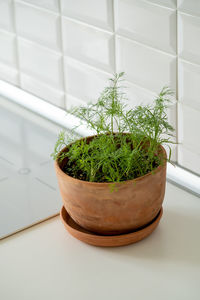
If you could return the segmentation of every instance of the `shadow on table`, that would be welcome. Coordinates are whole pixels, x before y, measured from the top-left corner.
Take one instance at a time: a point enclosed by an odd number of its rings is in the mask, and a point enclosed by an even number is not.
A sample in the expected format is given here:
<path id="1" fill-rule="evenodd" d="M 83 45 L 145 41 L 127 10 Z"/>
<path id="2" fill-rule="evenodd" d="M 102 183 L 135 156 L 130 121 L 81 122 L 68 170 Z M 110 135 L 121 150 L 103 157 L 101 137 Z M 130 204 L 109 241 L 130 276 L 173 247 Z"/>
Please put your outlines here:
<path id="1" fill-rule="evenodd" d="M 151 260 L 155 261 L 182 262 L 198 265 L 200 262 L 200 217 L 175 212 L 165 208 L 163 216 L 158 227 L 150 236 L 143 240 L 137 243 L 128 246 L 113 248 L 102 248 L 103 251 L 107 251 L 117 255 L 133 257 L 135 259 Z"/>

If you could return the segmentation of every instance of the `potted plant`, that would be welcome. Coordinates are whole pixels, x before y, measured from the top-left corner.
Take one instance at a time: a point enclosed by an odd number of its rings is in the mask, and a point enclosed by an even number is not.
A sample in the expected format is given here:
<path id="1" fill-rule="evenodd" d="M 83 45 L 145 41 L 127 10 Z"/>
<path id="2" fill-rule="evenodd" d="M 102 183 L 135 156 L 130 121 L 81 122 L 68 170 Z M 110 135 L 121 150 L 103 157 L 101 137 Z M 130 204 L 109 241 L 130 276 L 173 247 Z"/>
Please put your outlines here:
<path id="1" fill-rule="evenodd" d="M 171 149 L 168 159 L 163 144 L 169 145 L 174 129 L 168 122 L 166 111 L 169 105 L 169 97 L 172 93 L 169 88 L 164 87 L 152 105 L 138 106 L 128 110 L 124 100 L 126 97 L 121 86 L 124 73 L 114 75 L 110 81 L 110 85 L 106 87 L 95 104 L 74 108 L 71 112 L 85 122 L 96 134 L 88 137 L 69 142 L 64 131 L 60 134 L 54 150 L 55 167 L 64 207 L 62 211 L 62 218 L 65 213 L 65 224 L 71 219 L 71 225 L 67 224 L 68 230 L 78 238 L 92 244 L 96 241 L 96 245 L 105 245 L 109 246 L 127 244 L 142 239 L 145 235 L 140 234 L 146 230 L 146 236 L 154 229 L 153 223 L 157 224 L 161 216 L 162 204 L 164 198 L 166 178 L 166 162 L 170 161 Z M 115 237 L 121 238 L 121 243 L 113 242 Z M 81 237 L 73 231 L 79 231 Z"/>

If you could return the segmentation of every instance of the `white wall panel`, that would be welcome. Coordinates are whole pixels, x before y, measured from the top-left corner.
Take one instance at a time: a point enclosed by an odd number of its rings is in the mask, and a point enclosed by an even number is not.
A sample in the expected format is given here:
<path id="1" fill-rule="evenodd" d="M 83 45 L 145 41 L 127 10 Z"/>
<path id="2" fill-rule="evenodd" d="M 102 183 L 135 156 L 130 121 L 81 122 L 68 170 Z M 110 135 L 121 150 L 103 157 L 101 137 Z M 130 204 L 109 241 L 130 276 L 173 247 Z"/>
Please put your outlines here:
<path id="1" fill-rule="evenodd" d="M 155 92 L 157 93 L 161 90 L 163 86 L 169 86 L 173 89 L 177 88 L 176 87 L 176 59 L 174 56 L 168 55 L 152 48 L 147 47 L 140 43 L 135 42 L 118 36 L 117 39 L 117 71 L 125 71 L 127 76 L 128 80 L 140 86 Z"/>
<path id="2" fill-rule="evenodd" d="M 33 7 L 22 2 L 16 2 L 16 27 L 17 33 L 21 36 L 53 49 L 58 50 L 60 49 L 60 34 L 59 25 L 60 19 L 59 15 L 54 14 L 49 11 L 44 11 L 36 7 Z"/>
<path id="3" fill-rule="evenodd" d="M 154 99 L 155 99 L 156 95 L 155 93 L 151 92 L 148 90 L 130 82 L 125 80 L 123 84 L 124 87 L 126 87 L 122 90 L 127 93 L 127 99 L 125 102 L 129 109 L 130 108 L 135 107 L 135 106 L 140 105 L 152 104 Z M 127 79 L 127 76 L 126 77 Z"/>
<path id="4" fill-rule="evenodd" d="M 178 129 L 179 139 L 179 143 L 187 148 L 192 152 L 200 154 L 200 136 L 199 132 L 200 128 L 200 111 L 192 108 L 189 106 L 183 104 L 179 104 L 178 112 L 179 114 L 179 124 Z"/>
<path id="5" fill-rule="evenodd" d="M 190 170 L 198 174 L 200 173 L 200 153 L 196 153 L 190 149 L 187 148 L 180 144 L 178 148 L 178 163 L 185 168 Z"/>
<path id="6" fill-rule="evenodd" d="M 63 18 L 63 35 L 64 53 L 70 56 L 79 60 L 103 69 L 107 71 L 114 71 L 114 39 L 113 34 L 100 30 L 90 26 L 85 25 L 84 23 L 76 22 L 66 18 Z"/>
<path id="7" fill-rule="evenodd" d="M 200 16 L 200 1 L 198 0 L 178 0 L 177 6 L 179 11 L 184 12 L 189 14 L 194 15 Z"/>
<path id="8" fill-rule="evenodd" d="M 179 100 L 185 104 L 192 107 L 198 109 L 200 112 L 200 65 L 197 65 L 180 59 L 179 62 Z"/>
<path id="9" fill-rule="evenodd" d="M 12 11 L 13 7 L 13 1 L 11 0 L 1 0 L 0 3 L 0 28 L 10 31 L 13 31 L 13 23 L 14 23 Z"/>
<path id="10" fill-rule="evenodd" d="M 98 70 L 87 65 L 66 57 L 65 60 L 65 69 L 66 79 L 67 93 L 83 101 L 88 102 L 96 102 L 101 92 L 107 84 L 108 80 L 111 75 Z"/>
<path id="11" fill-rule="evenodd" d="M 62 89 L 63 87 L 62 59 L 61 55 L 46 48 L 34 43 L 23 39 L 19 39 L 19 58 L 20 68 L 22 72 L 27 74 L 42 81 L 51 86 L 58 89 Z"/>
<path id="12" fill-rule="evenodd" d="M 179 53 L 180 57 L 191 62 L 195 63 L 200 64 L 200 17 L 191 16 L 186 14 L 180 13 L 179 14 L 179 20 L 178 18 L 179 24 L 179 38 L 178 42 L 179 46 Z"/>
<path id="13" fill-rule="evenodd" d="M 22 0 L 23 2 L 37 6 L 39 6 L 43 8 L 51 10 L 55 12 L 59 12 L 59 0 Z"/>
<path id="14" fill-rule="evenodd" d="M 69 94 L 67 94 L 66 97 L 65 103 L 65 107 L 68 111 L 69 110 L 73 108 L 78 106 L 82 106 L 87 105 L 87 103 Z"/>
<path id="15" fill-rule="evenodd" d="M 53 88 L 52 86 L 47 84 L 39 79 L 28 75 L 23 73 L 21 73 L 21 87 L 25 90 L 55 105 L 60 107 L 64 107 L 65 103 L 65 98 L 64 91 L 62 91 L 58 89 Z"/>
<path id="16" fill-rule="evenodd" d="M 178 163 L 184 167 L 190 169 L 194 172 L 200 174 L 200 135 L 199 131 L 200 127 L 200 56 L 200 2 L 193 0 L 189 1 L 185 0 L 178 0 L 178 53 L 179 57 L 178 68 L 178 95 L 180 103 L 178 109 L 178 143 L 179 141 L 178 150 Z"/>
<path id="17" fill-rule="evenodd" d="M 115 3 L 116 32 L 121 35 L 123 35 L 137 41 L 173 54 L 177 53 L 176 52 L 176 10 L 170 10 L 160 6 L 154 5 L 150 2 L 138 0 L 116 0 Z"/>
<path id="18" fill-rule="evenodd" d="M 16 61 L 15 36 L 14 34 L 8 33 L 0 30 L 0 61 L 11 66 L 12 67 L 16 67 Z"/>
<path id="19" fill-rule="evenodd" d="M 14 68 L 13 68 L 6 64 L 4 64 L 0 62 L 0 79 L 8 82 L 14 84 L 12 85 L 17 85 L 19 84 L 19 80 L 18 71 Z"/>
<path id="20" fill-rule="evenodd" d="M 177 4 L 177 0 L 145 0 L 147 1 L 158 5 L 161 6 L 167 7 L 172 9 L 176 9 Z"/>
<path id="21" fill-rule="evenodd" d="M 19 83 L 18 71 L 17 66 L 17 62 L 16 43 L 16 39 L 15 34 L 11 33 L 12 32 L 1 30 L 0 28 L 0 79 L 7 81 L 15 85 L 18 85 Z"/>
<path id="22" fill-rule="evenodd" d="M 77 0 L 61 0 L 61 6 L 63 15 L 94 25 L 109 30 L 113 30 L 113 1 L 111 0 Z"/>

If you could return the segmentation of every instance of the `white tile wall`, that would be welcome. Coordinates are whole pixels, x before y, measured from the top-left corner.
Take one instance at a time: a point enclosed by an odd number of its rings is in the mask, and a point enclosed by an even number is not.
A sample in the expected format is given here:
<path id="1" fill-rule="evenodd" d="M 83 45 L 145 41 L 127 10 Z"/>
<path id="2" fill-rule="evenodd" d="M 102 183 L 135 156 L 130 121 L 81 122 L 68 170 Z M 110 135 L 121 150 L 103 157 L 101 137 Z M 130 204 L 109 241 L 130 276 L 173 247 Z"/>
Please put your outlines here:
<path id="1" fill-rule="evenodd" d="M 160 91 L 163 86 L 167 85 L 174 89 L 176 88 L 176 57 L 159 51 L 153 48 L 148 47 L 143 44 L 121 37 L 117 36 L 116 51 L 116 59 L 117 71 L 125 71 L 127 75 L 127 79 L 134 83 L 146 88 L 157 93 Z"/>
<path id="2" fill-rule="evenodd" d="M 176 9 L 177 5 L 177 0 L 145 0 L 151 3 L 158 4 L 156 5 L 164 6 L 169 8 Z M 187 1 L 189 0 L 185 0 Z"/>
<path id="3" fill-rule="evenodd" d="M 42 7 L 46 9 L 51 10 L 55 12 L 59 12 L 59 0 L 21 0 L 24 2 L 28 4 L 28 3 L 36 6 Z"/>
<path id="4" fill-rule="evenodd" d="M 2 28 L 6 30 L 11 31 L 13 30 L 13 25 L 14 21 L 13 18 L 12 9 L 13 1 L 11 0 L 0 0 L 0 28 Z"/>
<path id="5" fill-rule="evenodd" d="M 198 174 L 199 174 L 200 166 L 200 153 L 196 153 L 187 148 L 180 144 L 178 148 L 178 163 L 185 168 L 194 172 Z"/>
<path id="6" fill-rule="evenodd" d="M 39 45 L 33 42 L 28 41 L 20 38 L 18 42 L 19 48 L 19 59 L 20 69 L 22 73 L 27 73 L 27 74 L 36 78 L 55 88 L 59 89 L 63 89 L 62 72 L 62 59 L 61 54 L 55 52 Z"/>
<path id="7" fill-rule="evenodd" d="M 14 85 L 19 85 L 19 80 L 18 71 L 15 69 L 10 67 L 9 65 L 5 64 L 4 64 L 0 62 L 0 79 L 3 80 L 7 81 L 8 82 L 13 84 Z"/>
<path id="8" fill-rule="evenodd" d="M 64 107 L 65 103 L 65 96 L 64 91 L 52 87 L 51 85 L 47 84 L 41 80 L 36 78 L 32 76 L 30 76 L 24 73 L 21 73 L 21 85 L 22 89 L 23 89 L 53 104 L 62 108 Z"/>
<path id="9" fill-rule="evenodd" d="M 200 2 L 193 0 L 189 1 L 185 0 L 178 0 L 177 6 L 178 10 L 178 57 L 179 55 L 178 64 L 178 96 L 180 103 L 178 107 L 178 138 L 180 144 L 178 146 L 178 163 L 184 167 L 190 169 L 194 172 L 200 174 L 200 137 L 199 133 L 200 123 L 200 52 Z"/>
<path id="10" fill-rule="evenodd" d="M 0 79 L 7 81 L 15 85 L 19 85 L 19 80 L 17 66 L 17 56 L 16 49 L 17 51 L 16 42 L 16 36 L 14 30 L 13 6 L 13 1 L 11 0 L 0 0 Z"/>
<path id="11" fill-rule="evenodd" d="M 67 93 L 72 96 L 76 97 L 85 102 L 96 102 L 97 99 L 107 83 L 107 82 L 111 75 L 98 70 L 92 67 L 68 57 L 65 57 L 65 69 L 66 79 Z"/>
<path id="12" fill-rule="evenodd" d="M 176 10 L 170 10 L 160 6 L 154 5 L 150 2 L 138 0 L 116 0 L 115 3 L 116 29 L 117 33 L 128 37 L 137 41 L 164 51 L 174 54 L 176 53 Z"/>
<path id="13" fill-rule="evenodd" d="M 200 119 L 200 111 L 194 109 L 189 106 L 183 104 L 179 104 L 178 113 L 179 111 L 179 125 L 178 129 L 179 133 L 179 137 L 178 158 L 178 163 L 184 167 L 193 171 L 193 172 L 200 173 L 200 141 L 199 137 Z"/>
<path id="14" fill-rule="evenodd" d="M 180 59 L 179 62 L 179 100 L 185 104 L 189 105 L 189 106 L 199 110 L 200 112 L 200 65 L 194 64 Z"/>
<path id="15" fill-rule="evenodd" d="M 126 92 L 127 98 L 127 99 L 125 102 L 128 108 L 130 108 L 134 107 L 138 105 L 142 105 L 151 104 L 155 98 L 156 94 L 148 90 L 130 82 L 130 81 L 125 80 L 123 84 L 124 88 L 124 92 Z M 126 74 L 126 78 L 127 80 L 127 76 Z"/>
<path id="16" fill-rule="evenodd" d="M 0 30 L 0 46 L 1 44 L 0 51 L 0 61 L 15 68 L 16 66 L 16 57 L 15 40 L 15 36 L 14 34 L 3 31 Z"/>
<path id="17" fill-rule="evenodd" d="M 111 0 L 77 0 L 61 0 L 61 6 L 63 15 L 91 24 L 108 30 L 113 30 L 113 1 Z"/>
<path id="18" fill-rule="evenodd" d="M 200 16 L 200 1 L 198 0 L 178 0 L 177 6 L 179 10 L 180 11 L 193 15 L 195 15 Z"/>
<path id="19" fill-rule="evenodd" d="M 179 128 L 178 126 L 179 134 L 179 141 L 182 146 L 187 148 L 192 152 L 200 154 L 200 141 L 199 137 L 200 119 L 200 111 L 192 108 L 189 106 L 183 104 L 179 104 L 178 110 L 179 112 Z"/>
<path id="20" fill-rule="evenodd" d="M 16 11 L 16 29 L 18 34 L 23 37 L 29 39 L 45 46 L 56 50 L 60 50 L 60 32 L 59 28 L 60 24 L 60 18 L 58 14 L 55 14 L 49 11 L 42 10 L 38 8 L 27 5 L 25 3 L 17 1 L 15 9 Z"/>
<path id="21" fill-rule="evenodd" d="M 83 106 L 87 104 L 87 103 L 75 97 L 70 95 L 71 94 L 67 94 L 66 99 L 66 104 L 67 102 L 66 106 L 67 110 L 69 110 L 75 107 L 79 106 Z"/>
<path id="22" fill-rule="evenodd" d="M 177 112 L 176 103 L 169 111 L 169 119 L 176 128 L 178 119 L 178 158 L 174 150 L 174 159 L 177 159 L 179 164 L 196 172 L 200 172 L 198 168 L 199 142 L 197 126 L 199 126 L 200 110 L 200 1 L 192 0 L 78 0 L 0 0 L 0 79 L 8 81 L 54 104 L 63 108 L 84 104 L 90 101 L 95 101 L 106 84 L 108 79 L 114 72 L 125 71 L 129 107 L 141 103 L 150 103 L 154 97 L 164 86 L 169 85 L 177 94 L 177 99 L 181 103 Z"/>
<path id="23" fill-rule="evenodd" d="M 188 60 L 195 63 L 200 64 L 200 17 L 197 17 L 181 13 L 179 13 L 179 54 L 181 58 Z"/>
<path id="24" fill-rule="evenodd" d="M 106 32 L 80 22 L 75 21 L 67 18 L 63 18 L 62 22 L 63 32 L 63 39 L 64 51 L 65 55 L 68 55 L 79 60 L 98 67 L 110 72 L 114 71 L 114 38 L 113 34 Z"/>

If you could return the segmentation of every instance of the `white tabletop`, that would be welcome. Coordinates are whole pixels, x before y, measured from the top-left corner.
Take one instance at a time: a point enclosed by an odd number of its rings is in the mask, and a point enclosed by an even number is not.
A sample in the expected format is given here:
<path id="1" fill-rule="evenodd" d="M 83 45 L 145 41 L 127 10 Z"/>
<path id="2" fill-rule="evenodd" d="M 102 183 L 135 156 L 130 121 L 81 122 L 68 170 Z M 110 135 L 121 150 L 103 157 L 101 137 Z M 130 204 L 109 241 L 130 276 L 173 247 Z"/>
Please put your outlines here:
<path id="1" fill-rule="evenodd" d="M 28 227 L 52 216 L 57 214 L 61 205 L 53 161 L 50 155 L 53 151 L 54 145 L 61 128 L 55 124 L 1 97 L 0 98 L 0 239 L 24 228 Z"/>
<path id="2" fill-rule="evenodd" d="M 1 241 L 0 246 L 0 299 L 5 300 L 33 300 L 56 300 L 80 300 L 101 300 L 105 299 L 126 300 L 152 300 L 200 300 L 200 199 L 168 183 L 164 205 L 164 213 L 159 226 L 153 234 L 141 242 L 128 246 L 116 248 L 99 248 L 87 245 L 73 238 L 64 228 L 58 216 Z"/>

